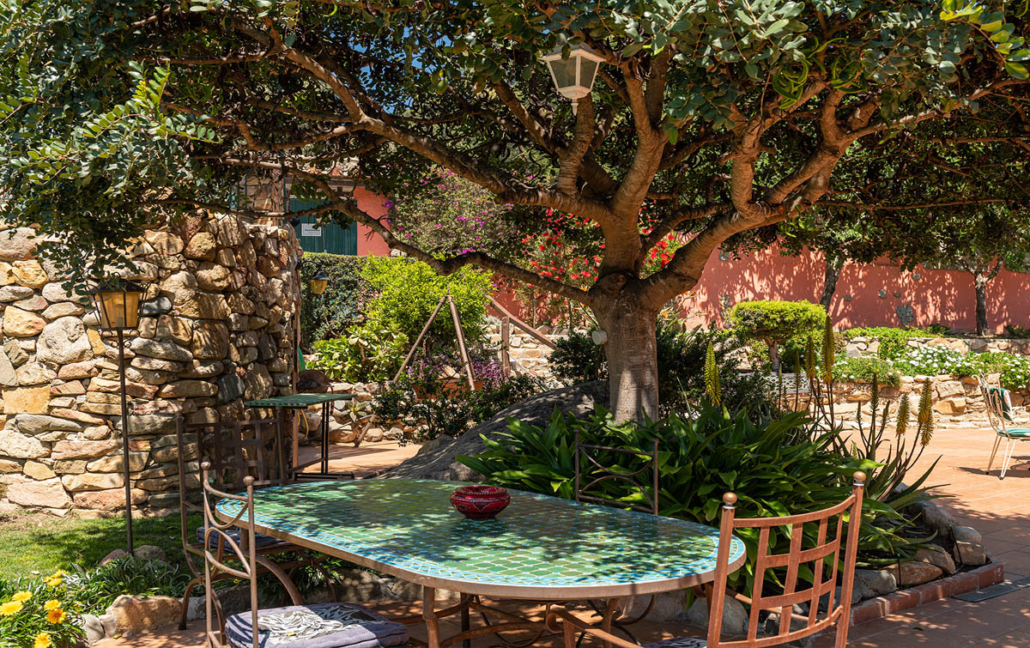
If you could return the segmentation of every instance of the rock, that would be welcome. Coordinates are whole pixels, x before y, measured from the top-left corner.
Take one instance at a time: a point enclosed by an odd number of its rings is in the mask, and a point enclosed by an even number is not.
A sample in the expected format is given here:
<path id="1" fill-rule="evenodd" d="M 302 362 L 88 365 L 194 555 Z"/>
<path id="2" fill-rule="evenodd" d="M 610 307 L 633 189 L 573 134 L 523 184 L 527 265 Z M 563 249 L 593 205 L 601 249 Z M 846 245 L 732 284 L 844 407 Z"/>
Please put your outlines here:
<path id="1" fill-rule="evenodd" d="M 73 493 L 74 507 L 93 510 L 114 511 L 125 509 L 125 492 L 123 487 L 104 490 L 85 491 Z M 148 496 L 147 492 L 139 489 L 131 489 L 132 506 L 139 506 L 147 502 Z M 101 564 L 105 564 L 102 560 Z"/>
<path id="2" fill-rule="evenodd" d="M 123 466 L 124 464 L 123 455 L 120 453 L 102 457 L 89 463 L 87 467 L 88 471 L 96 473 L 123 472 Z M 134 473 L 141 471 L 145 468 L 148 456 L 147 452 L 129 452 L 129 464 L 130 472 Z"/>
<path id="3" fill-rule="evenodd" d="M 18 338 L 23 337 L 32 337 L 40 334 L 47 325 L 46 320 L 35 314 L 9 305 L 4 311 L 3 324 L 3 331 L 5 335 Z"/>
<path id="4" fill-rule="evenodd" d="M 201 360 L 221 360 L 227 356 L 229 348 L 229 331 L 227 326 L 221 322 L 215 321 L 196 322 L 194 328 L 192 342 L 190 347 L 194 357 Z"/>
<path id="5" fill-rule="evenodd" d="M 188 365 L 187 363 L 140 355 L 134 358 L 131 362 L 131 367 L 148 371 L 158 371 L 174 373 L 178 373 L 184 371 Z"/>
<path id="6" fill-rule="evenodd" d="M 243 396 L 245 385 L 242 378 L 234 374 L 227 374 L 220 377 L 217 382 L 218 390 L 218 402 L 225 403 L 233 401 Z"/>
<path id="7" fill-rule="evenodd" d="M 18 367 L 29 359 L 28 353 L 19 346 L 17 341 L 13 340 L 10 340 L 4 344 L 4 354 L 7 355 L 12 364 L 16 367 Z"/>
<path id="8" fill-rule="evenodd" d="M 84 491 L 92 491 L 114 489 L 119 489 L 123 487 L 125 482 L 123 475 L 118 473 L 92 474 L 87 472 L 79 475 L 62 475 L 61 481 L 66 489 L 71 492 Z"/>
<path id="9" fill-rule="evenodd" d="M 216 265 L 212 263 L 204 263 L 196 274 L 197 280 L 201 289 L 213 291 L 222 291 L 230 288 L 230 273 L 228 269 L 220 265 Z"/>
<path id="10" fill-rule="evenodd" d="M 20 473 L 22 469 L 21 463 L 5 459 L 0 459 L 0 475 L 7 474 Z"/>
<path id="11" fill-rule="evenodd" d="M 224 366 L 222 362 L 208 362 L 206 363 L 194 360 L 190 366 L 180 373 L 180 377 L 185 378 L 208 378 L 220 375 L 224 370 Z"/>
<path id="12" fill-rule="evenodd" d="M 8 388 L 3 389 L 4 413 L 9 414 L 27 413 L 42 414 L 47 412 L 50 394 L 49 386 L 40 387 L 30 387 Z"/>
<path id="13" fill-rule="evenodd" d="M 722 636 L 738 636 L 745 635 L 748 630 L 748 615 L 741 603 L 730 596 L 726 596 L 724 600 L 724 606 L 722 624 Z M 709 616 L 707 602 L 702 598 L 697 598 L 686 613 L 687 620 L 694 626 L 704 628 L 708 627 Z"/>
<path id="14" fill-rule="evenodd" d="M 10 285 L 0 288 L 0 302 L 8 303 L 28 298 L 34 295 L 33 289 L 28 287 L 15 285 Z"/>
<path id="15" fill-rule="evenodd" d="M 967 406 L 967 400 L 963 397 L 954 397 L 939 401 L 933 404 L 934 411 L 948 415 L 959 415 L 965 413 Z"/>
<path id="16" fill-rule="evenodd" d="M 85 473 L 87 461 L 85 460 L 69 460 L 65 461 L 55 461 L 53 468 L 54 472 L 59 475 L 66 474 L 80 474 Z"/>
<path id="17" fill-rule="evenodd" d="M 195 398 L 215 396 L 219 390 L 217 385 L 203 381 L 197 380 L 182 380 L 164 385 L 160 390 L 158 396 L 162 398 Z"/>
<path id="18" fill-rule="evenodd" d="M 935 565 L 924 562 L 916 561 L 911 561 L 900 564 L 900 569 L 898 565 L 891 565 L 883 569 L 894 576 L 897 583 L 902 587 L 911 587 L 932 581 L 938 578 L 943 574 L 943 570 Z"/>
<path id="19" fill-rule="evenodd" d="M 49 431 L 59 430 L 76 432 L 84 430 L 86 425 L 81 422 L 50 415 L 26 414 L 19 414 L 14 419 L 14 426 L 20 431 L 27 434 L 37 435 Z"/>
<path id="20" fill-rule="evenodd" d="M 40 289 L 49 282 L 49 278 L 39 262 L 35 260 L 23 260 L 12 263 L 12 269 L 18 283 L 22 285 L 36 290 Z"/>
<path id="21" fill-rule="evenodd" d="M 29 311 L 36 312 L 44 311 L 48 306 L 48 302 L 39 295 L 34 295 L 27 298 L 14 302 L 12 305 L 18 308 Z"/>
<path id="22" fill-rule="evenodd" d="M 83 314 L 85 311 L 84 307 L 78 304 L 69 302 L 59 302 L 51 305 L 43 310 L 42 315 L 46 320 L 51 321 L 64 317 L 77 316 Z"/>
<path id="23" fill-rule="evenodd" d="M 161 414 L 146 414 L 144 415 L 136 415 L 130 416 L 129 424 L 131 436 L 176 434 L 176 417 L 171 415 Z M 113 422 L 116 428 L 120 429 L 120 417 L 117 417 Z"/>
<path id="24" fill-rule="evenodd" d="M 184 247 L 183 241 L 178 235 L 165 231 L 152 230 L 145 233 L 145 237 L 148 242 L 158 254 L 166 256 L 176 255 L 183 251 Z"/>
<path id="25" fill-rule="evenodd" d="M 62 365 L 85 361 L 93 358 L 93 347 L 87 335 L 81 320 L 76 317 L 63 317 L 52 322 L 43 329 L 37 344 L 37 361 Z"/>
<path id="26" fill-rule="evenodd" d="M 161 286 L 161 290 L 163 294 L 169 297 L 174 304 L 179 305 L 186 303 L 193 298 L 197 291 L 198 285 L 195 276 L 188 272 L 178 272 L 171 275 L 162 282 Z"/>
<path id="27" fill-rule="evenodd" d="M 942 548 L 936 545 L 928 544 L 918 549 L 915 555 L 915 560 L 927 563 L 938 567 L 946 574 L 950 575 L 955 573 L 956 569 L 955 563 L 951 556 Z"/>
<path id="28" fill-rule="evenodd" d="M 606 402 L 606 382 L 594 382 L 558 389 L 543 393 L 503 410 L 490 419 L 476 426 L 459 437 L 428 451 L 423 451 L 384 473 L 383 477 L 436 479 L 466 481 L 479 481 L 482 476 L 455 460 L 458 455 L 478 455 L 486 450 L 480 435 L 492 438 L 508 431 L 507 418 L 514 417 L 532 425 L 545 426 L 556 407 L 564 414 L 571 414 L 579 418 L 584 418 L 592 414 L 595 401 Z"/>
<path id="29" fill-rule="evenodd" d="M 16 374 L 19 384 L 23 386 L 32 386 L 50 382 L 50 377 L 46 369 L 37 362 L 31 362 L 23 365 L 17 369 Z"/>
<path id="30" fill-rule="evenodd" d="M 59 283 L 48 283 L 42 290 L 42 297 L 51 303 L 68 302 L 72 302 L 80 305 L 85 304 L 86 298 L 74 292 L 69 292 Z"/>
<path id="31" fill-rule="evenodd" d="M 23 475 L 39 481 L 43 481 L 55 478 L 57 476 L 51 468 L 37 461 L 27 461 L 23 467 Z"/>
<path id="32" fill-rule="evenodd" d="M 14 366 L 7 354 L 0 352 L 0 386 L 7 387 L 13 387 L 18 386 L 19 382 L 16 374 Z"/>
<path id="33" fill-rule="evenodd" d="M 80 623 L 84 633 L 85 640 L 88 645 L 94 644 L 105 638 L 106 634 L 102 623 L 98 617 L 90 614 L 82 614 Z"/>
<path id="34" fill-rule="evenodd" d="M 251 371 L 247 371 L 243 379 L 245 386 L 244 391 L 244 395 L 247 400 L 254 400 L 269 397 L 273 386 L 272 379 L 267 369 L 264 365 L 256 364 Z"/>
<path id="35" fill-rule="evenodd" d="M 107 613 L 115 618 L 116 632 L 120 633 L 125 637 L 131 637 L 141 633 L 173 625 L 178 623 L 180 612 L 180 599 L 166 596 L 138 596 L 120 595 L 108 609 Z"/>
<path id="36" fill-rule="evenodd" d="M 72 500 L 63 487 L 60 479 L 55 478 L 47 481 L 27 481 L 11 484 L 7 489 L 7 499 L 12 503 L 27 507 L 55 509 L 64 509 L 72 507 Z"/>
<path id="37" fill-rule="evenodd" d="M 33 459 L 47 456 L 49 452 L 38 439 L 12 430 L 4 429 L 0 431 L 0 456 L 12 458 Z"/>
<path id="38" fill-rule="evenodd" d="M 138 337 L 133 340 L 130 347 L 136 354 L 162 359 L 181 362 L 187 362 L 192 360 L 192 354 L 186 349 L 173 342 L 142 338 Z"/>
<path id="39" fill-rule="evenodd" d="M 31 257 L 36 249 L 36 240 L 35 231 L 31 228 L 18 227 L 0 233 L 0 260 L 9 261 L 25 260 Z"/>
<path id="40" fill-rule="evenodd" d="M 953 519 L 948 511 L 938 506 L 933 501 L 923 501 L 911 505 L 908 509 L 911 513 L 919 515 L 924 523 L 936 532 L 937 537 L 943 540 L 951 539 L 954 525 Z"/>
<path id="41" fill-rule="evenodd" d="M 898 586 L 897 581 L 894 575 L 888 571 L 884 570 L 874 570 L 856 569 L 855 576 L 854 590 L 859 593 L 860 597 L 864 599 L 874 598 L 895 592 Z"/>
<path id="42" fill-rule="evenodd" d="M 156 336 L 159 338 L 173 341 L 182 346 L 187 346 L 191 343 L 193 336 L 193 328 L 189 320 L 183 318 L 166 315 L 162 315 L 157 319 L 156 332 Z"/>
<path id="43" fill-rule="evenodd" d="M 189 242 L 184 251 L 186 258 L 210 261 L 214 260 L 217 249 L 217 244 L 213 235 L 207 232 L 197 232 Z"/>
<path id="44" fill-rule="evenodd" d="M 119 442 L 115 440 L 95 441 L 83 441 L 63 440 L 54 444 L 50 457 L 55 460 L 92 459 L 105 456 L 120 446 Z"/>
<path id="45" fill-rule="evenodd" d="M 172 301 L 168 297 L 161 295 L 156 298 L 142 302 L 140 306 L 140 315 L 144 317 L 151 317 L 166 314 L 172 311 L 173 307 Z"/>
<path id="46" fill-rule="evenodd" d="M 196 319 L 227 320 L 231 313 L 228 303 L 224 295 L 207 293 L 196 293 L 193 298 L 180 306 L 180 315 Z"/>
<path id="47" fill-rule="evenodd" d="M 965 526 L 955 526 L 953 530 L 955 542 L 955 553 L 958 560 L 961 564 L 971 566 L 980 566 L 988 563 L 987 549 L 983 546 L 981 534 L 971 527 Z"/>

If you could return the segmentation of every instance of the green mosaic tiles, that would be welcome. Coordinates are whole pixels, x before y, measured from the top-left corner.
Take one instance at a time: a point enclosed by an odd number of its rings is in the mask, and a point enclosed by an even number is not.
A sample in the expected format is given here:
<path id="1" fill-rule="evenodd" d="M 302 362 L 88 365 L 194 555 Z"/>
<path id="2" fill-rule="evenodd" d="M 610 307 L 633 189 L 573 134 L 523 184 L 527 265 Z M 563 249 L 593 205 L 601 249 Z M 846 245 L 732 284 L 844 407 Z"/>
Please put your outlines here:
<path id="1" fill-rule="evenodd" d="M 468 583 L 535 588 L 603 587 L 679 579 L 714 571 L 719 529 L 664 517 L 512 490 L 511 505 L 493 520 L 468 520 L 452 509 L 447 498 L 460 483 L 399 479 L 297 484 L 258 491 L 255 495 L 256 524 L 335 548 L 340 557 L 356 556 L 425 576 Z M 222 513 L 234 515 L 243 504 L 226 500 L 217 505 Z M 731 549 L 731 563 L 744 554 L 742 542 L 735 537 Z"/>

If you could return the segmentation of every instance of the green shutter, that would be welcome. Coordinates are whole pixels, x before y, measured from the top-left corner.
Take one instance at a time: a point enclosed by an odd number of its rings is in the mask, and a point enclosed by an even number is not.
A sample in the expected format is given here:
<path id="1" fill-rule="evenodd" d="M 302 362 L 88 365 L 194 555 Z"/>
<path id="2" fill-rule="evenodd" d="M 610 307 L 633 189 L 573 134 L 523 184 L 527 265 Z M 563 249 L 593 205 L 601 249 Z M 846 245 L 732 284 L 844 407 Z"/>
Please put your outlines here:
<path id="1" fill-rule="evenodd" d="M 352 221 L 347 225 L 328 224 L 320 227 L 315 226 L 316 218 L 312 215 L 299 217 L 300 223 L 295 229 L 302 248 L 305 252 L 320 253 L 328 253 L 340 255 L 357 255 L 357 223 Z M 318 206 L 323 203 L 306 201 L 290 197 L 290 212 L 309 210 Z"/>

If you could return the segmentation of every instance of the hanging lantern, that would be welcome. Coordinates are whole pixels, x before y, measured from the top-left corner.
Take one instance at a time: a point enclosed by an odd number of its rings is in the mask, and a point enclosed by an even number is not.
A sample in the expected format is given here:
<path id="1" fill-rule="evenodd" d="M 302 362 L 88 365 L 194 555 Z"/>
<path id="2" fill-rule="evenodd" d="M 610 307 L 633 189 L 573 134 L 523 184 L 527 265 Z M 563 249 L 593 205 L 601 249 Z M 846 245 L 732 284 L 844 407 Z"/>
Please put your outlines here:
<path id="1" fill-rule="evenodd" d="M 98 284 L 89 294 L 92 305 L 98 317 L 101 328 L 108 330 L 130 330 L 138 328 L 140 308 L 146 288 L 143 284 L 116 277 L 111 277 Z"/>
<path id="2" fill-rule="evenodd" d="M 330 278 L 320 266 L 309 280 L 309 286 L 312 294 L 318 296 L 323 294 L 327 287 Z"/>
<path id="3" fill-rule="evenodd" d="M 586 44 L 572 45 L 568 58 L 564 58 L 561 46 L 541 58 L 547 65 L 556 88 L 560 94 L 573 101 L 573 111 L 575 115 L 579 100 L 590 94 L 596 77 L 598 66 L 605 59 Z"/>

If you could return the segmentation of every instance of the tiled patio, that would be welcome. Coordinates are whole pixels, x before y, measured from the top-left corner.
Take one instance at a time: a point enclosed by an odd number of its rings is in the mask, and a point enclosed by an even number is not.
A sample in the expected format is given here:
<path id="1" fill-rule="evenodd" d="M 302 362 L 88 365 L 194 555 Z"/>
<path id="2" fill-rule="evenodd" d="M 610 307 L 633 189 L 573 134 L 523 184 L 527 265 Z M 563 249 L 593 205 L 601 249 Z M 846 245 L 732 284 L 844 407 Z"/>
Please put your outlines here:
<path id="1" fill-rule="evenodd" d="M 1011 581 L 1030 574 L 1030 443 L 1017 448 L 1013 464 L 1005 480 L 998 480 L 998 465 L 990 476 L 983 473 L 993 440 L 993 433 L 981 430 L 939 430 L 919 466 L 926 468 L 939 455 L 943 456 L 931 482 L 942 485 L 939 492 L 952 496 L 939 502 L 953 513 L 957 523 L 973 526 L 982 532 L 988 548 L 997 560 L 1005 562 L 1006 577 Z M 979 603 L 968 603 L 952 599 L 938 602 L 852 628 L 849 645 L 862 648 L 906 648 L 910 647 L 949 648 L 964 646 L 999 648 L 1027 648 L 1030 644 L 1030 592 L 1028 588 Z M 371 444 L 351 453 L 350 446 L 335 449 L 333 468 L 367 470 L 414 452 L 415 446 L 398 448 L 394 445 Z M 100 642 L 100 648 L 198 648 L 202 646 L 202 622 L 193 622 L 191 631 Z M 697 632 L 670 624 L 649 624 L 637 634 L 644 641 Z M 412 606 L 405 604 L 392 604 L 383 608 L 388 613 L 405 614 Z M 816 642 L 818 648 L 833 647 L 832 639 L 824 638 Z M 483 639 L 474 644 L 483 648 L 497 642 Z M 557 648 L 558 642 L 543 642 L 539 645 L 553 644 Z"/>

